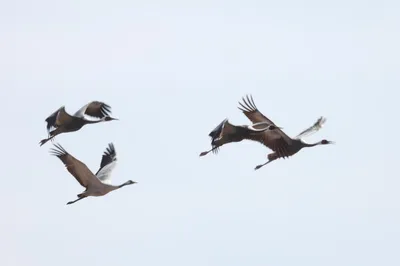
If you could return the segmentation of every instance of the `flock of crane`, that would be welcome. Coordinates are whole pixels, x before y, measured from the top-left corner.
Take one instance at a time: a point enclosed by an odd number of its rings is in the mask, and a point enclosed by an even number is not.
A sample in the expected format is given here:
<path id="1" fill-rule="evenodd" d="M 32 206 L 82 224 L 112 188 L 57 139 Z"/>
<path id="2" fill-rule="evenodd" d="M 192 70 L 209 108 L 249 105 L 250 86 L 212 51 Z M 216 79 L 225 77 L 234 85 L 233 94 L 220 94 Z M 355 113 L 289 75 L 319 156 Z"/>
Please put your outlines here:
<path id="1" fill-rule="evenodd" d="M 226 144 L 246 140 L 256 141 L 264 145 L 274 152 L 268 154 L 268 161 L 255 167 L 256 170 L 277 159 L 282 158 L 287 158 L 299 152 L 302 148 L 320 145 L 333 144 L 333 141 L 324 140 L 311 144 L 305 143 L 300 139 L 313 133 L 320 129 L 326 121 L 325 117 L 320 117 L 312 126 L 304 130 L 294 138 L 290 137 L 283 132 L 281 127 L 278 126 L 258 110 L 251 95 L 245 97 L 239 104 L 239 108 L 253 124 L 238 126 L 229 123 L 228 119 L 224 119 L 218 126 L 209 133 L 212 149 L 201 153 L 200 156 L 206 155 L 210 152 L 217 153 L 220 147 Z M 127 185 L 135 184 L 135 181 L 129 180 L 122 184 L 117 186 L 111 184 L 111 173 L 116 165 L 116 152 L 113 143 L 110 143 L 102 156 L 100 167 L 95 174 L 83 163 L 71 155 L 59 144 L 54 144 L 54 147 L 50 151 L 52 155 L 56 156 L 63 162 L 67 169 L 86 190 L 76 196 L 79 198 L 66 204 L 71 204 L 90 196 L 102 196 L 112 191 Z M 46 118 L 48 134 L 48 138 L 44 139 L 40 141 L 40 146 L 44 145 L 49 140 L 53 141 L 57 135 L 64 133 L 77 131 L 87 124 L 118 120 L 110 116 L 111 111 L 111 107 L 103 102 L 96 101 L 92 101 L 81 108 L 73 115 L 68 114 L 63 106 Z M 98 120 L 89 120 L 84 116 L 90 116 Z"/>

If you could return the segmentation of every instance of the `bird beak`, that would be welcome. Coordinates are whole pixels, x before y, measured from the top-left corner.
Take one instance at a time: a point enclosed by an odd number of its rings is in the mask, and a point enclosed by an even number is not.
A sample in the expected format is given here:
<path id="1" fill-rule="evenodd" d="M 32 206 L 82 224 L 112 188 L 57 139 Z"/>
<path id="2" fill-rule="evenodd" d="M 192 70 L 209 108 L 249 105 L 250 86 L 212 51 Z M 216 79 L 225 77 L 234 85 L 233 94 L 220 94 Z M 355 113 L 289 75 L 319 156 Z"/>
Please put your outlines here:
<path id="1" fill-rule="evenodd" d="M 335 144 L 337 143 L 333 141 L 329 141 L 329 144 Z"/>

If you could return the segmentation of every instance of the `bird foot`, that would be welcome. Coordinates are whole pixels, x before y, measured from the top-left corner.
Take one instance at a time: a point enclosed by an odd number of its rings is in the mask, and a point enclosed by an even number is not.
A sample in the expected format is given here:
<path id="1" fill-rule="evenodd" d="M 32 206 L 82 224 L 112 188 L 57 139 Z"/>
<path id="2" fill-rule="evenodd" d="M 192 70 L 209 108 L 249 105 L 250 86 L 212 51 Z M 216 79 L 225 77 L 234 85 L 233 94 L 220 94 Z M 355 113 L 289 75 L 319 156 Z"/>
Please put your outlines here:
<path id="1" fill-rule="evenodd" d="M 39 142 L 40 146 L 44 145 L 48 140 L 49 139 L 44 139 Z"/>
<path id="2" fill-rule="evenodd" d="M 204 155 L 208 154 L 208 152 L 202 152 L 202 154 L 201 152 L 199 156 L 201 157 L 202 156 L 206 156 Z"/>
<path id="3" fill-rule="evenodd" d="M 256 170 L 260 169 L 263 165 L 260 165 L 256 166 L 254 170 Z"/>

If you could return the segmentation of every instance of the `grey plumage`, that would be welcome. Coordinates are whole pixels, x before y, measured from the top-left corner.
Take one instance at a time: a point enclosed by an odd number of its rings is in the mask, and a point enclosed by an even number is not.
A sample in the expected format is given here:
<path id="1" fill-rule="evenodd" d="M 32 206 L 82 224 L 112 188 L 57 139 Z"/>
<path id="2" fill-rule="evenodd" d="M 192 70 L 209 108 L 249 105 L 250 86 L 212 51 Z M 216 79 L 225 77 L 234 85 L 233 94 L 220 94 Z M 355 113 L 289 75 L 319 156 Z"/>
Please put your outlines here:
<path id="1" fill-rule="evenodd" d="M 94 175 L 85 164 L 71 155 L 59 144 L 55 144 L 53 149 L 52 147 L 49 153 L 59 158 L 73 177 L 78 181 L 80 185 L 86 188 L 85 191 L 77 195 L 79 199 L 66 203 L 71 204 L 89 196 L 103 196 L 114 190 L 118 189 L 126 185 L 134 184 L 138 182 L 130 180 L 118 186 L 114 186 L 110 184 L 111 173 L 116 164 L 116 154 L 114 146 L 111 142 L 102 157 L 100 169 Z"/>

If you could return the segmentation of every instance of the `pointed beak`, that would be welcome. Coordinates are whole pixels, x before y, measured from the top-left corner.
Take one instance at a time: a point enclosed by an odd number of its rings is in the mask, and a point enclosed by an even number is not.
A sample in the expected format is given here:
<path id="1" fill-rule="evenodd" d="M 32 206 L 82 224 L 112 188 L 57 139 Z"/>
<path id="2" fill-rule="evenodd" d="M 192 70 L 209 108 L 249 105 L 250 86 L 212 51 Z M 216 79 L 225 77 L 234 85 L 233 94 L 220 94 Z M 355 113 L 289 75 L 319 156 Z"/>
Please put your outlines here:
<path id="1" fill-rule="evenodd" d="M 329 144 L 335 144 L 337 143 L 333 141 L 329 141 Z"/>

